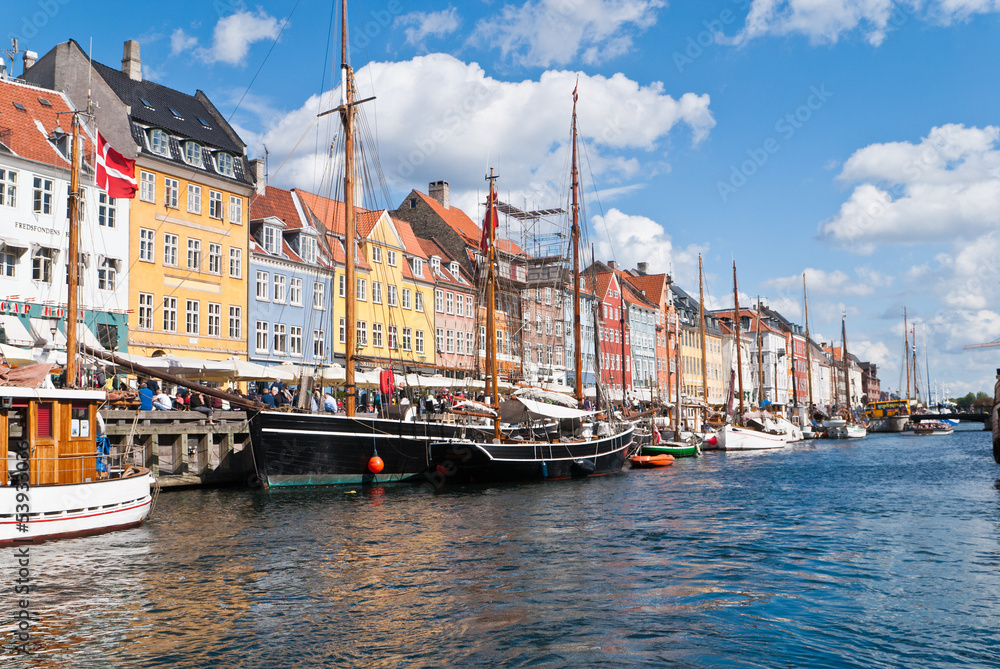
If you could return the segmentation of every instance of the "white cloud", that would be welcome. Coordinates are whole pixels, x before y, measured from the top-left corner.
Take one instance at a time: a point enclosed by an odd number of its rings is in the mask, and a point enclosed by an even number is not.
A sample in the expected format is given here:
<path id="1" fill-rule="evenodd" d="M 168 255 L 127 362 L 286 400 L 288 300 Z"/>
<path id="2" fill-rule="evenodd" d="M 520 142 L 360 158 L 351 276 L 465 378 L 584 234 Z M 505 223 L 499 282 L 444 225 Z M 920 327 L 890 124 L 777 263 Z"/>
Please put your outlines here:
<path id="1" fill-rule="evenodd" d="M 873 294 L 877 288 L 884 289 L 887 281 L 892 280 L 880 274 L 876 276 L 866 268 L 856 270 L 861 280 L 852 280 L 848 274 L 841 270 L 829 272 L 819 269 L 807 268 L 803 271 L 806 276 L 806 287 L 810 296 L 841 298 L 851 296 L 863 297 Z M 762 282 L 761 287 L 768 290 L 774 290 L 789 294 L 803 295 L 803 276 L 799 275 L 769 279 Z"/>
<path id="2" fill-rule="evenodd" d="M 268 15 L 262 8 L 256 13 L 244 10 L 222 18 L 217 23 L 213 32 L 213 41 L 211 47 L 195 49 L 195 56 L 207 63 L 221 62 L 233 65 L 243 65 L 250 46 L 255 42 L 275 39 L 281 31 L 281 25 L 276 18 Z M 172 50 L 175 44 L 175 37 L 186 42 L 178 42 L 189 47 L 194 45 L 193 38 L 185 38 L 179 28 L 171 37 Z"/>
<path id="3" fill-rule="evenodd" d="M 565 206 L 568 189 L 568 128 L 577 73 L 547 70 L 537 80 L 503 81 L 487 76 L 479 65 L 466 63 L 446 54 L 433 54 L 402 62 L 370 64 L 357 74 L 361 97 L 378 94 L 377 101 L 366 106 L 365 114 L 377 113 L 380 162 L 396 198 L 414 187 L 425 189 L 428 182 L 444 179 L 451 183 L 451 201 L 476 219 L 485 188 L 482 176 L 492 165 L 501 174 L 498 186 L 504 199 L 527 209 Z M 579 119 L 582 155 L 588 159 L 584 175 L 593 174 L 600 185 L 625 194 L 646 176 L 638 157 L 651 155 L 653 160 L 662 160 L 667 137 L 679 125 L 687 125 L 695 139 L 703 137 L 714 124 L 707 95 L 683 94 L 678 100 L 664 92 L 660 82 L 642 86 L 618 73 L 611 77 L 581 76 L 579 82 Z M 264 132 L 245 137 L 254 153 L 267 144 L 275 168 L 299 145 L 280 172 L 272 171 L 278 185 L 317 189 L 329 143 L 339 129 L 335 114 L 323 118 L 320 131 L 312 130 L 304 141 L 303 130 L 312 126 L 318 112 L 336 104 L 313 96 L 303 106 L 276 119 L 263 117 Z M 592 191 L 589 178 L 581 182 L 589 195 Z"/>
<path id="4" fill-rule="evenodd" d="M 405 29 L 406 43 L 416 46 L 422 46 L 423 41 L 428 37 L 442 38 L 458 29 L 460 22 L 456 8 L 450 7 L 449 9 L 433 12 L 413 12 L 396 18 L 396 24 L 412 26 Z"/>
<path id="5" fill-rule="evenodd" d="M 979 128 L 950 124 L 934 128 L 920 143 L 896 142 L 871 145 L 855 152 L 845 164 L 839 178 L 849 182 L 860 182 L 837 214 L 820 225 L 819 234 L 824 241 L 863 253 L 870 253 L 876 244 L 905 244 L 929 242 L 949 242 L 976 237 L 995 228 L 1000 220 L 1000 151 L 997 147 L 1000 129 L 994 126 Z"/>
<path id="6" fill-rule="evenodd" d="M 471 44 L 498 45 L 503 56 L 520 65 L 545 67 L 566 65 L 580 56 L 584 63 L 592 64 L 623 55 L 631 50 L 633 35 L 655 25 L 657 10 L 665 5 L 665 0 L 529 0 L 520 6 L 504 5 L 500 17 L 489 17 L 480 21 L 469 40 Z"/>
<path id="7" fill-rule="evenodd" d="M 877 46 L 884 41 L 888 33 L 914 19 L 942 25 L 969 19 L 973 14 L 1000 12 L 1000 2 L 994 0 L 865 0 L 753 0 L 744 28 L 734 37 L 725 41 L 738 44 L 770 34 L 777 35 L 801 34 L 814 43 L 835 43 L 843 36 L 858 30 L 869 44 Z"/>
<path id="8" fill-rule="evenodd" d="M 177 28 L 171 35 L 170 39 L 171 45 L 171 56 L 191 50 L 197 45 L 198 41 L 196 37 L 187 35 L 183 29 Z"/>

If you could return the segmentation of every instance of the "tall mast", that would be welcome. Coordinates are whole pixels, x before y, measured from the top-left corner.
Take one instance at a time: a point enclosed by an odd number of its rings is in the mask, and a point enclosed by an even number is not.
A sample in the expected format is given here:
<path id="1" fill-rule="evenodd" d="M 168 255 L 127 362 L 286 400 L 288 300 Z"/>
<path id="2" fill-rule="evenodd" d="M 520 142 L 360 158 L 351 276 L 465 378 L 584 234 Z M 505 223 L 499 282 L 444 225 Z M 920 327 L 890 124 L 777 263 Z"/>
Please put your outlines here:
<path id="1" fill-rule="evenodd" d="M 805 273 L 803 273 L 803 288 L 805 312 L 806 342 L 807 372 L 809 415 L 811 421 L 813 403 L 812 388 L 811 363 L 811 343 L 809 325 L 808 308 L 808 304 Z"/>
<path id="2" fill-rule="evenodd" d="M 347 416 L 355 416 L 356 393 L 354 360 L 356 343 L 355 306 L 355 232 L 354 173 L 355 169 L 354 142 L 354 89 L 353 72 L 348 59 L 347 0 L 342 0 L 342 46 L 341 87 L 342 95 L 340 113 L 344 130 L 345 158 L 344 168 L 345 250 L 345 340 L 346 344 L 345 357 L 345 374 L 346 412 Z"/>
<path id="3" fill-rule="evenodd" d="M 707 421 L 708 413 L 707 369 L 706 334 L 704 302 L 703 273 L 702 257 L 699 253 L 699 309 L 701 353 L 703 389 L 703 399 L 705 403 L 705 418 Z"/>
<path id="4" fill-rule="evenodd" d="M 572 221 L 571 226 L 573 253 L 573 298 L 575 370 L 575 396 L 581 407 L 584 401 L 582 381 L 583 368 L 582 359 L 581 320 L 580 272 L 579 261 L 579 241 L 580 237 L 579 218 L 577 151 L 577 93 L 574 87 L 573 97 L 572 142 L 571 195 L 572 199 L 571 210 Z M 595 340 L 597 330 L 595 320 Z"/>
<path id="5" fill-rule="evenodd" d="M 846 311 L 842 315 L 842 355 L 845 393 L 845 403 L 849 413 L 851 410 L 851 401 L 849 368 L 846 339 Z"/>
<path id="6" fill-rule="evenodd" d="M 738 298 L 738 290 L 737 283 L 736 266 L 734 261 L 733 265 L 734 301 L 735 308 L 734 317 L 734 325 L 737 360 L 737 372 L 739 395 L 739 408 L 741 420 L 744 412 L 743 395 L 742 364 L 740 326 L 740 308 Z"/>
<path id="7" fill-rule="evenodd" d="M 675 325 L 675 365 L 677 370 L 675 379 L 676 383 L 676 396 L 677 400 L 676 407 L 676 430 L 681 430 L 683 418 L 682 392 L 683 382 L 683 374 L 681 350 L 681 331 L 679 323 L 679 312 L 675 311 L 674 317 Z M 680 439 L 679 432 L 674 438 Z"/>
<path id="8" fill-rule="evenodd" d="M 904 305 L 904 360 L 906 368 L 906 398 L 908 406 L 911 396 L 910 387 L 910 372 L 909 357 L 910 353 L 909 336 L 906 307 Z"/>
<path id="9" fill-rule="evenodd" d="M 77 297 L 79 281 L 79 231 L 81 150 L 80 149 L 80 129 L 79 112 L 73 112 L 72 117 L 72 148 L 69 205 L 69 231 L 67 268 L 68 288 L 66 333 L 67 349 L 66 353 L 65 382 L 67 387 L 76 387 L 77 383 L 77 330 L 78 302 Z"/>
<path id="10" fill-rule="evenodd" d="M 763 410 L 764 390 L 765 386 L 764 382 L 763 351 L 761 329 L 761 300 L 758 295 L 756 326 L 756 343 L 758 351 L 758 377 L 759 381 L 758 398 L 758 408 Z M 775 400 L 777 400 L 776 392 L 775 394 Z M 776 388 L 776 378 L 775 380 L 775 390 Z"/>
<path id="11" fill-rule="evenodd" d="M 624 296 L 624 282 L 619 282 L 619 323 L 620 327 L 621 359 L 622 395 L 622 405 L 625 406 L 625 396 L 627 384 L 626 381 L 626 359 L 625 336 L 625 308 L 626 304 Z"/>
<path id="12" fill-rule="evenodd" d="M 494 417 L 494 438 L 500 440 L 499 395 L 498 389 L 499 377 L 499 371 L 497 363 L 497 348 L 495 306 L 496 295 L 495 290 L 496 277 L 495 272 L 496 253 L 495 248 L 496 198 L 494 187 L 494 182 L 497 177 L 491 168 L 488 180 L 490 185 L 487 206 L 487 211 L 484 223 L 487 229 L 488 246 L 486 254 L 487 264 L 487 289 L 486 294 L 487 306 L 487 353 L 486 368 L 488 379 L 492 379 L 492 406 L 496 413 Z"/>
<path id="13" fill-rule="evenodd" d="M 599 409 L 602 403 L 603 397 L 600 390 L 601 382 L 599 367 L 601 363 L 601 344 L 599 335 L 603 328 L 601 324 L 601 311 L 597 293 L 596 271 L 592 269 L 591 277 L 591 289 L 594 295 L 592 312 L 593 320 L 594 366 L 593 364 L 595 388 L 595 407 Z M 592 256 L 591 263 L 592 268 L 596 265 L 596 258 L 592 244 L 591 253 Z"/>

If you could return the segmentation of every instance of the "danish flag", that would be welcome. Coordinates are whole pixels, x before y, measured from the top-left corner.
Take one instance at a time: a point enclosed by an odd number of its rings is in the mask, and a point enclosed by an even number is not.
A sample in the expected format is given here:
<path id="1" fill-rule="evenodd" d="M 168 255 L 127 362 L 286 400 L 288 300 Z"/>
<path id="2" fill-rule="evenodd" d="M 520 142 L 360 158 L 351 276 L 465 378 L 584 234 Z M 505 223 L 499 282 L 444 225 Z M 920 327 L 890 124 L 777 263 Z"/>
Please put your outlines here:
<path id="1" fill-rule="evenodd" d="M 135 177 L 135 161 L 126 158 L 108 144 L 98 131 L 97 140 L 97 161 L 96 180 L 99 187 L 106 191 L 109 197 L 116 198 L 134 198 L 138 187 Z"/>

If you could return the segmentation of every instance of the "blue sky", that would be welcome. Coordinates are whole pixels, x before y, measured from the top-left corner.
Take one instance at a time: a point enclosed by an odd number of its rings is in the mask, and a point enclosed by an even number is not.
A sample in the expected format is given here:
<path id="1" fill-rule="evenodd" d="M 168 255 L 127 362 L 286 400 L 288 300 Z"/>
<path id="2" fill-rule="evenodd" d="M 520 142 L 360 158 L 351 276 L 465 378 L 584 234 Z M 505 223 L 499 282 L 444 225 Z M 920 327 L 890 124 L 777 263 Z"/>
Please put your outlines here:
<path id="1" fill-rule="evenodd" d="M 992 0 L 708 0 L 670 3 L 659 0 L 522 0 L 454 3 L 351 0 L 352 56 L 362 94 L 378 96 L 368 110 L 394 207 L 409 190 L 443 178 L 451 183 L 453 201 L 477 218 L 486 169 L 498 168 L 502 197 L 530 209 L 564 205 L 571 92 L 580 78 L 580 119 L 591 234 L 600 258 L 672 272 L 682 288 L 697 293 L 697 253 L 704 254 L 710 307 L 731 304 L 731 265 L 737 263 L 743 300 L 759 296 L 793 320 L 802 323 L 801 274 L 809 279 L 811 331 L 818 340 L 839 339 L 840 313 L 846 309 L 850 349 L 880 365 L 883 388 L 900 386 L 904 304 L 917 326 L 919 348 L 929 353 L 931 382 L 955 395 L 992 388 L 1000 347 L 963 352 L 962 345 L 1000 340 L 1000 241 L 995 230 L 1000 219 L 1000 94 L 994 84 L 1000 64 L 1000 6 Z M 135 10 L 133 3 L 106 1 L 99 12 L 79 0 L 21 2 L 3 37 L 41 54 L 72 37 L 108 66 L 120 63 L 124 39 L 140 40 L 145 77 L 187 92 L 203 89 L 240 131 L 254 158 L 267 148 L 273 184 L 319 189 L 325 150 L 336 129 L 312 120 L 329 103 L 340 45 L 330 41 L 331 3 L 308 0 L 243 4 L 229 0 L 172 2 L 168 12 Z"/>

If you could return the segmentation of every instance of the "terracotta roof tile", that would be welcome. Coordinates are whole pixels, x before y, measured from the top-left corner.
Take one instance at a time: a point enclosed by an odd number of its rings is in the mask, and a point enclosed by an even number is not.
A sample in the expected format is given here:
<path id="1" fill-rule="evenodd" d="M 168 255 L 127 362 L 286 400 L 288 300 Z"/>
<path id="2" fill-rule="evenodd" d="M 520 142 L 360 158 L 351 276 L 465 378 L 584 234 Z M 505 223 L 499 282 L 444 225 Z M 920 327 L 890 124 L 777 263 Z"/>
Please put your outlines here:
<path id="1" fill-rule="evenodd" d="M 0 142 L 17 156 L 61 168 L 70 168 L 70 160 L 62 155 L 47 138 L 58 125 L 68 133 L 72 130 L 69 115 L 58 116 L 59 112 L 73 111 L 70 101 L 61 93 L 9 80 L 1 80 L 0 85 Z M 81 130 L 87 164 L 91 166 L 94 149 L 92 139 L 86 131 Z M 50 105 L 43 104 L 40 99 L 46 100 Z"/>
<path id="2" fill-rule="evenodd" d="M 301 219 L 295 205 L 291 191 L 268 186 L 264 194 L 253 193 L 250 200 L 250 221 L 274 217 L 284 222 L 286 230 L 298 229 L 302 227 Z"/>

